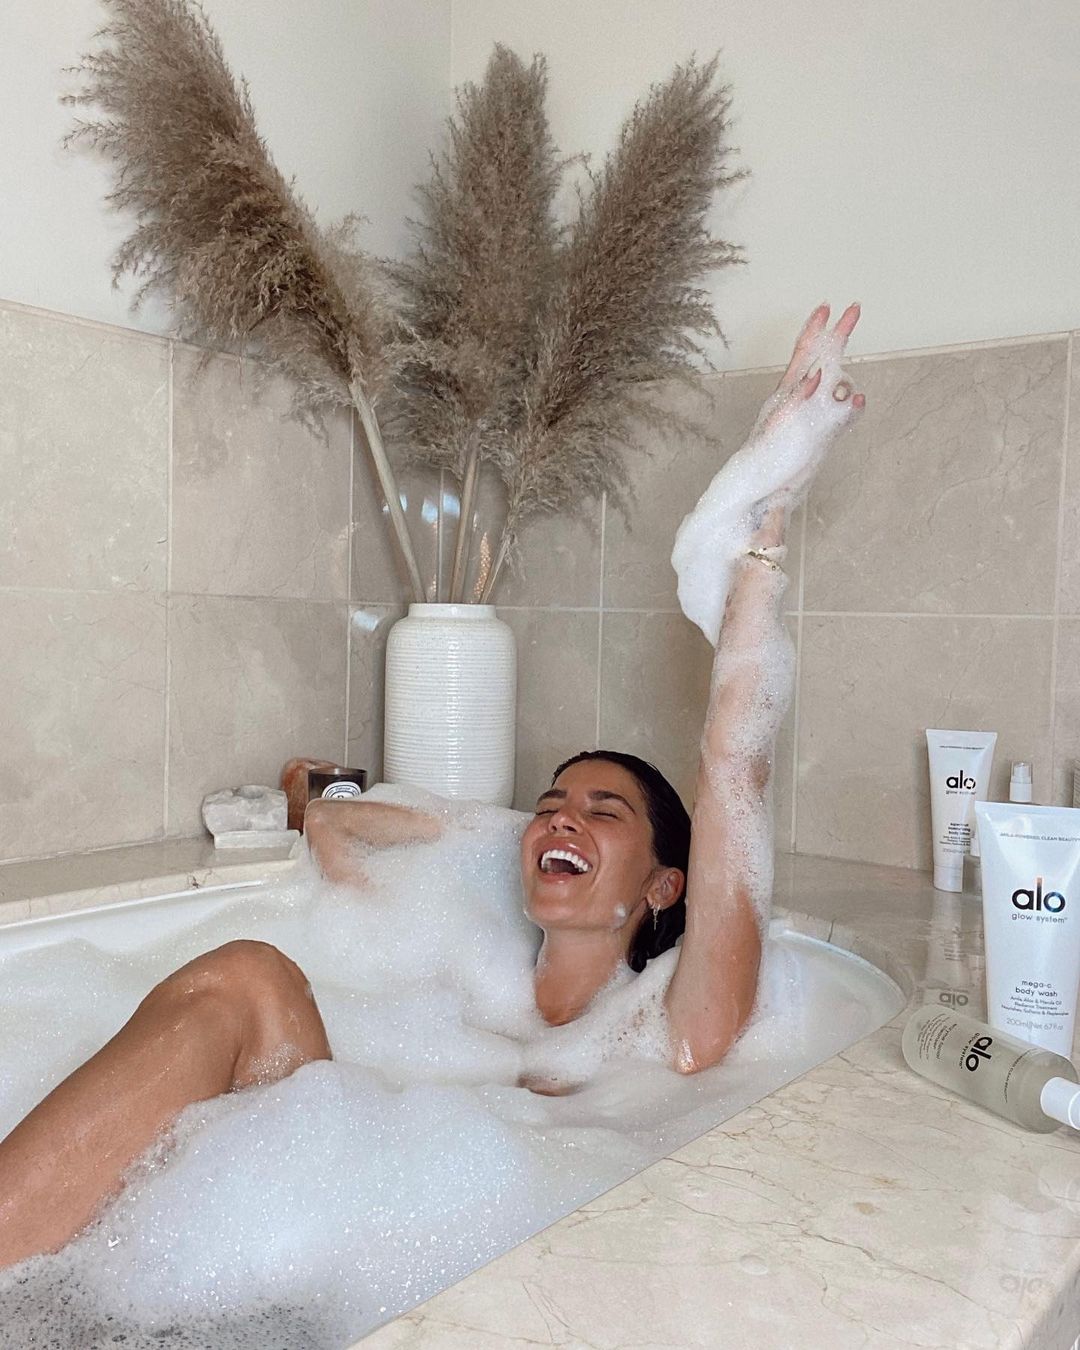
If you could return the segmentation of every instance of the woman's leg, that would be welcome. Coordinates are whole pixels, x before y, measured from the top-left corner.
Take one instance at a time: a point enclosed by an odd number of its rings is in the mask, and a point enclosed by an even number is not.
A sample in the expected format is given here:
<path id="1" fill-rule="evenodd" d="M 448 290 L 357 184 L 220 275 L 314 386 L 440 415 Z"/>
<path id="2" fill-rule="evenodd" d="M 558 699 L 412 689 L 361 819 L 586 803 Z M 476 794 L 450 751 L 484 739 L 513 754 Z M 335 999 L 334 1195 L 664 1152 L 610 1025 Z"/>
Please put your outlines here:
<path id="1" fill-rule="evenodd" d="M 321 1017 L 302 971 L 268 943 L 235 941 L 191 961 L 154 988 L 121 1031 L 88 1061 L 62 1082 L 0 1143 L 0 1268 L 38 1253 L 58 1250 L 92 1219 L 104 1201 L 118 1190 L 124 1172 L 186 1105 L 256 1083 L 277 1081 L 308 1061 L 332 1058 Z"/>

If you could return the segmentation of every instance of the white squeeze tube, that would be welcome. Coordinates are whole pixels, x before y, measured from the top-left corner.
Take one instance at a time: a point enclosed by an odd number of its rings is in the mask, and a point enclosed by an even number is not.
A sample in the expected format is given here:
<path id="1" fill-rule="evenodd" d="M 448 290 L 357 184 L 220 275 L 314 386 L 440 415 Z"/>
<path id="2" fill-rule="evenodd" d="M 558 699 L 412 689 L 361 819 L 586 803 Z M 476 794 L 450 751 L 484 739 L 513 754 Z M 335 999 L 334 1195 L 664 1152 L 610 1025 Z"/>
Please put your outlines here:
<path id="1" fill-rule="evenodd" d="M 974 806 L 987 795 L 997 733 L 927 729 L 926 734 L 929 762 L 933 848 L 933 885 L 938 890 L 961 891 L 963 887 L 963 863 L 966 855 L 980 856 L 975 830 Z"/>
<path id="2" fill-rule="evenodd" d="M 1003 1031 L 1066 1057 L 1072 1052 L 1080 977 L 1080 809 L 1009 803 L 977 803 L 976 813 L 982 848 L 982 876 L 988 1022 Z"/>

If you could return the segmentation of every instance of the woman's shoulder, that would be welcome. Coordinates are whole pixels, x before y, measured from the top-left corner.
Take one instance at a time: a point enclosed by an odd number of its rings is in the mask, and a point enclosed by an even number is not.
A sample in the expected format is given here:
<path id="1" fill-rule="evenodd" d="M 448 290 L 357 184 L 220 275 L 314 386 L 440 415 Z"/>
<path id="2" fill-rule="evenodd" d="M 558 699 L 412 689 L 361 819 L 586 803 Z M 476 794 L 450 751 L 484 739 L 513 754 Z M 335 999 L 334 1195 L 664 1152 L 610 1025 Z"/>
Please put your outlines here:
<path id="1" fill-rule="evenodd" d="M 643 1059 L 671 1064 L 672 1056 L 664 999 L 678 959 L 678 949 L 674 947 L 649 961 L 640 975 L 624 965 L 596 995 L 579 1018 L 562 1026 L 543 1028 L 525 1050 L 525 1077 L 546 1082 L 548 1092 L 565 1091 L 590 1079 L 606 1061 Z"/>

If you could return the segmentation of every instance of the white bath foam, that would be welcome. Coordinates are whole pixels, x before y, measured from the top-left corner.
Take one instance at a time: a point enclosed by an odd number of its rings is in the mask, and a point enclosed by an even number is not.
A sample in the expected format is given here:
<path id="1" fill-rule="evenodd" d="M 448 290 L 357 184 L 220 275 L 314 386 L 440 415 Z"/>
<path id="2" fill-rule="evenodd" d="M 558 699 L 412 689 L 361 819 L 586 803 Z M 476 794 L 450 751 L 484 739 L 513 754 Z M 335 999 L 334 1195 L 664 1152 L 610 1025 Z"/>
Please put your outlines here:
<path id="1" fill-rule="evenodd" d="M 830 331 L 819 335 L 802 370 L 810 372 L 820 365 L 822 377 L 814 396 L 803 400 L 794 389 L 779 391 L 766 403 L 746 443 L 727 460 L 677 532 L 671 562 L 678 576 L 678 598 L 684 614 L 699 627 L 714 647 L 717 643 L 735 562 L 745 555 L 768 507 L 782 503 L 789 512 L 803 498 L 833 437 L 848 423 L 854 410 L 852 400 L 838 401 L 832 393 L 843 374 L 839 359 L 845 343 Z M 775 419 L 767 432 L 763 427 L 770 417 Z"/>
<path id="2" fill-rule="evenodd" d="M 621 967 L 608 985 L 577 1020 L 564 1026 L 539 1028 L 525 1049 L 523 1069 L 530 1078 L 561 1089 L 582 1086 L 609 1060 L 651 1060 L 666 1065 L 671 1063 L 672 1049 L 663 1001 L 677 962 L 678 950 L 673 948 L 650 961 L 643 972 L 635 976 L 628 966 Z"/>
<path id="3" fill-rule="evenodd" d="M 144 1326 L 172 1322 L 189 1310 L 248 1310 L 281 1293 L 283 1272 L 287 1272 L 292 1301 L 334 1303 L 342 1335 L 387 1304 L 381 1291 L 392 1287 L 397 1307 L 408 1307 L 456 1275 L 494 1255 L 543 1200 L 543 1170 L 532 1156 L 527 1133 L 506 1128 L 467 1088 L 427 1085 L 392 1091 L 365 1069 L 342 1063 L 308 1065 L 281 1083 L 253 1090 L 251 1103 L 241 1094 L 189 1109 L 180 1125 L 181 1141 L 165 1164 L 131 1186 L 84 1244 L 97 1281 Z M 198 1234 L 192 1234 L 190 1198 L 199 1197 Z M 212 1161 L 214 1185 L 206 1187 L 207 1158 Z M 155 1249 L 156 1259 L 146 1260 L 147 1245 Z"/>
<path id="4" fill-rule="evenodd" d="M 521 915 L 517 849 L 522 818 L 490 809 L 464 814 L 442 842 L 369 857 L 370 890 L 359 896 L 301 881 L 236 902 L 188 935 L 149 944 L 120 958 L 80 941 L 75 952 L 53 949 L 48 958 L 79 984 L 66 992 L 88 1035 L 113 1031 L 118 1012 L 107 982 L 119 979 L 133 1005 L 158 975 L 195 947 L 242 936 L 276 941 L 311 977 L 337 1061 L 307 1066 L 283 1082 L 189 1108 L 177 1131 L 182 1141 L 165 1163 L 144 1168 L 96 1226 L 61 1253 L 0 1274 L 0 1343 L 19 1347 L 160 1346 L 341 1346 L 673 1148 L 695 1110 L 719 1118 L 729 1087 L 739 1102 L 759 1095 L 762 1057 L 788 1062 L 803 1034 L 784 1002 L 798 992 L 799 970 L 766 956 L 759 1012 L 727 1063 L 694 1079 L 680 1078 L 658 1060 L 631 1057 L 663 1052 L 659 1001 L 675 954 L 659 958 L 636 980 L 627 971 L 583 1019 L 568 1028 L 542 1028 L 532 1003 L 531 975 L 537 937 Z M 27 955 L 0 966 L 0 1011 L 27 1060 L 57 1052 L 57 1044 L 21 1009 L 18 970 L 27 961 L 39 985 L 47 966 Z M 514 1085 L 524 1069 L 541 1070 L 567 1083 L 595 1074 L 583 1090 L 562 1098 L 539 1097 Z M 830 1011 L 828 1035 L 844 1023 Z"/>
<path id="5" fill-rule="evenodd" d="M 0 970 L 0 1048 L 0 1139 L 59 1081 L 93 1054 L 120 1029 L 149 988 L 145 972 L 132 968 L 126 960 L 101 952 L 87 942 L 70 942 L 58 948 L 32 950 Z"/>
<path id="6" fill-rule="evenodd" d="M 527 1098 L 521 1108 L 527 1121 L 548 1120 L 564 1128 L 613 1130 L 621 1140 L 637 1142 L 650 1158 L 665 1156 L 717 1122 L 717 1101 L 723 1101 L 727 1115 L 757 1101 L 761 1095 L 763 1065 L 770 1064 L 770 1090 L 848 1044 L 869 1019 L 866 992 L 857 964 L 839 971 L 827 948 L 816 942 L 788 934 L 781 940 L 768 940 L 763 949 L 758 994 L 751 1019 L 721 1065 L 694 1075 L 675 1074 L 660 1060 L 607 1061 L 580 1091 L 561 1098 Z"/>

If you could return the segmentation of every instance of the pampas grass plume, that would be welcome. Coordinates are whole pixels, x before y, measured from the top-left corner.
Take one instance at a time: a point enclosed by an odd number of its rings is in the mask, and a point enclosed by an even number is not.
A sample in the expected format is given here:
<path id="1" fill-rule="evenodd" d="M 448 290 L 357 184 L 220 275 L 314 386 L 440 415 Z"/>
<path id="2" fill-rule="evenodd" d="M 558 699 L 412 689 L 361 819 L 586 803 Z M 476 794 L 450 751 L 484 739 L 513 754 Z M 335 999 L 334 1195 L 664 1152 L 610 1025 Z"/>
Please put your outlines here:
<path id="1" fill-rule="evenodd" d="M 357 406 L 417 600 L 425 597 L 373 407 L 390 378 L 390 352 L 400 331 L 378 266 L 357 246 L 355 217 L 325 231 L 273 162 L 259 134 L 245 83 L 234 79 L 206 14 L 194 0 L 103 0 L 112 19 L 97 35 L 100 45 L 74 68 L 84 83 L 67 102 L 99 108 L 105 117 L 78 123 L 68 140 L 88 141 L 116 164 L 112 204 L 134 214 L 136 227 L 114 258 L 114 281 L 130 272 L 140 283 L 136 303 L 151 289 L 163 292 L 175 311 L 181 334 L 210 345 L 254 350 L 292 378 L 298 411 L 311 414 L 329 403 Z"/>

